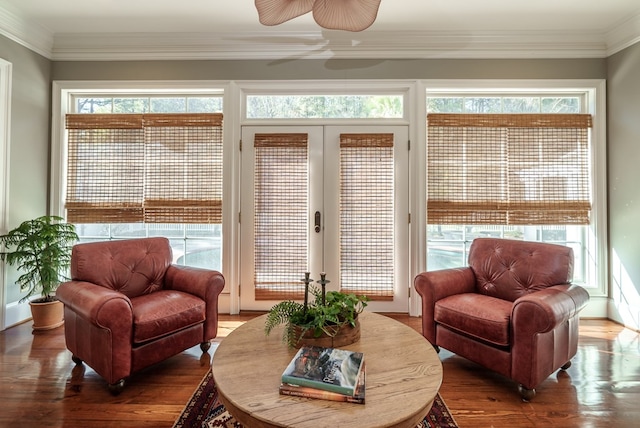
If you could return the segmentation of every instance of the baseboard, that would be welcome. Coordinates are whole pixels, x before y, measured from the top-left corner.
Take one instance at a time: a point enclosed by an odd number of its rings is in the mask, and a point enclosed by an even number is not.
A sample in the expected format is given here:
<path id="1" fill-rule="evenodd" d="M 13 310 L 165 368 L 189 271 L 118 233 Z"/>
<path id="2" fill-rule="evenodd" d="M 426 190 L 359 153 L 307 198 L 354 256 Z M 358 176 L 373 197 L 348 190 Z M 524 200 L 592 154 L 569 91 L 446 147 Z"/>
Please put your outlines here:
<path id="1" fill-rule="evenodd" d="M 629 305 L 622 302 L 615 301 L 612 299 L 608 299 L 607 318 L 628 328 L 635 331 L 640 331 L 640 308 L 635 306 Z"/>
<path id="2" fill-rule="evenodd" d="M 20 324 L 31 319 L 31 313 L 30 308 L 28 302 L 21 303 L 17 302 L 14 302 L 7 305 L 5 309 L 5 313 L 4 328 L 7 329 L 18 324 Z"/>

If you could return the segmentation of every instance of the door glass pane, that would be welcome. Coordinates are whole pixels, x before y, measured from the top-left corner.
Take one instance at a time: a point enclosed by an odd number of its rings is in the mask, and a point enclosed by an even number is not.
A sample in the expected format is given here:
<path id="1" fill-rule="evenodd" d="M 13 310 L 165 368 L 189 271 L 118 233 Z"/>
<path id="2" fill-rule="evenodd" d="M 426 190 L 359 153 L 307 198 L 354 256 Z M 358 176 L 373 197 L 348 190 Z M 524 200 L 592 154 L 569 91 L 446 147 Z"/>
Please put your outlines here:
<path id="1" fill-rule="evenodd" d="M 366 295 L 375 300 L 392 300 L 394 292 L 394 170 L 393 147 L 393 134 L 341 134 L 340 139 L 340 283 L 342 291 Z"/>
<path id="2" fill-rule="evenodd" d="M 255 151 L 254 180 L 254 283 L 256 300 L 289 299 L 302 298 L 305 286 L 300 281 L 302 273 L 308 271 L 309 224 L 308 215 L 309 194 L 307 134 L 256 134 L 254 144 Z"/>

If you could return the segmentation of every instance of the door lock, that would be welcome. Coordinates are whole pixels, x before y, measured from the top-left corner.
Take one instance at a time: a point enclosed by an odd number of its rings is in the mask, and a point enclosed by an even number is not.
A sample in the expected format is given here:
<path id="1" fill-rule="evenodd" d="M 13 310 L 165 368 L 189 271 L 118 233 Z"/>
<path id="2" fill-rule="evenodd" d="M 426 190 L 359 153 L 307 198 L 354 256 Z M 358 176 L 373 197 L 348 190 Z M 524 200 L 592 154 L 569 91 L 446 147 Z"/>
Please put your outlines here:
<path id="1" fill-rule="evenodd" d="M 316 233 L 320 233 L 321 227 L 321 215 L 320 211 L 316 211 L 315 214 L 315 231 Z"/>

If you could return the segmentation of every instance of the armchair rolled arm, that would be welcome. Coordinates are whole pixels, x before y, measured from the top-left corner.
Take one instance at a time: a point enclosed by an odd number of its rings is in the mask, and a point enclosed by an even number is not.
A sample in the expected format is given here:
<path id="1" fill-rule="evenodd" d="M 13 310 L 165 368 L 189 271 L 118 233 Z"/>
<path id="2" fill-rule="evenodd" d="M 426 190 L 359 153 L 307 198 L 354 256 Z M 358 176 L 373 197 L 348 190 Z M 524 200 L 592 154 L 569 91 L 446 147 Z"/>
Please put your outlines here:
<path id="1" fill-rule="evenodd" d="M 414 280 L 414 284 L 416 291 L 420 294 L 423 299 L 426 297 L 434 301 L 453 295 L 458 294 L 473 292 L 475 291 L 476 278 L 471 268 L 467 267 L 463 268 L 454 268 L 420 273 Z"/>
<path id="2" fill-rule="evenodd" d="M 76 356 L 84 361 L 111 384 L 118 382 L 130 373 L 131 365 L 131 351 L 133 331 L 133 313 L 130 299 L 125 295 L 117 291 L 88 282 L 80 281 L 70 281 L 60 285 L 56 292 L 57 298 L 65 304 L 65 339 L 69 350 Z"/>
<path id="3" fill-rule="evenodd" d="M 199 297 L 205 301 L 206 305 L 206 318 L 204 336 L 203 341 L 205 342 L 216 337 L 217 333 L 218 317 L 218 297 L 224 288 L 225 280 L 223 276 L 220 272 L 213 270 L 185 266 L 171 265 L 167 270 L 165 277 L 165 287 L 167 288 L 192 294 Z"/>
<path id="4" fill-rule="evenodd" d="M 223 290 L 225 283 L 223 275 L 218 271 L 187 266 L 171 265 L 168 269 L 165 276 L 165 287 L 169 289 L 180 291 L 195 295 L 206 301 L 209 301 L 216 298 Z"/>
<path id="5" fill-rule="evenodd" d="M 115 331 L 130 335 L 132 324 L 132 307 L 131 302 L 127 296 L 119 292 L 92 283 L 81 281 L 70 281 L 60 285 L 56 292 L 56 297 L 80 317 L 93 324 Z"/>
<path id="6" fill-rule="evenodd" d="M 549 287 L 518 298 L 514 303 L 511 316 L 512 321 L 511 332 L 513 338 L 511 350 L 512 357 L 511 366 L 511 378 L 523 385 L 527 389 L 533 389 L 552 372 L 567 363 L 577 351 L 578 336 L 577 327 L 573 328 L 579 320 L 578 313 L 588 303 L 589 296 L 586 290 L 579 286 L 571 284 L 564 284 Z"/>
<path id="7" fill-rule="evenodd" d="M 589 299 L 588 292 L 582 287 L 572 284 L 564 284 L 550 287 L 529 294 L 519 298 L 514 302 L 512 313 L 513 330 L 519 335 L 531 335 L 548 332 L 576 315 L 587 303 Z"/>
<path id="8" fill-rule="evenodd" d="M 414 278 L 414 287 L 422 299 L 422 314 L 423 336 L 433 344 L 436 345 L 436 335 L 434 319 L 434 309 L 437 301 L 451 295 L 474 292 L 476 279 L 471 267 L 447 269 L 420 273 Z"/>

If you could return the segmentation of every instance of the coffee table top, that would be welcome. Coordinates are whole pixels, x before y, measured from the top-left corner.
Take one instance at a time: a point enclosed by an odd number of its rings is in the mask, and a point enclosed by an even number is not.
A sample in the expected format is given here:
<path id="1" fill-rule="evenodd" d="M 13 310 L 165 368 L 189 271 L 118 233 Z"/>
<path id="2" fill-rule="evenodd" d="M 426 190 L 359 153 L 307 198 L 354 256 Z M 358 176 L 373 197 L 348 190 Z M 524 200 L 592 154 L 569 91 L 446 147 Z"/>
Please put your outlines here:
<path id="1" fill-rule="evenodd" d="M 363 352 L 366 363 L 366 404 L 357 404 L 279 395 L 279 388 L 282 372 L 295 354 L 296 349 L 290 349 L 282 341 L 282 327 L 274 329 L 268 337 L 264 333 L 265 315 L 256 318 L 239 327 L 222 340 L 213 356 L 212 369 L 221 400 L 231 414 L 246 427 L 256 428 L 269 427 L 311 427 L 316 428 L 324 426 L 347 427 L 415 427 L 429 411 L 442 381 L 442 366 L 437 354 L 429 342 L 413 329 L 391 318 L 369 312 L 360 313 L 361 334 L 360 341 L 342 348 Z"/>

